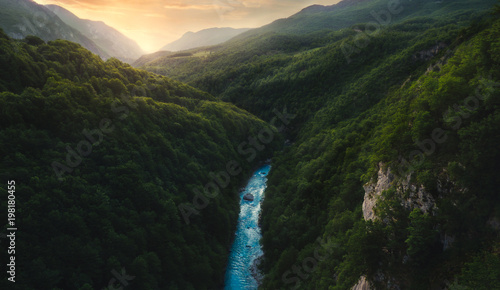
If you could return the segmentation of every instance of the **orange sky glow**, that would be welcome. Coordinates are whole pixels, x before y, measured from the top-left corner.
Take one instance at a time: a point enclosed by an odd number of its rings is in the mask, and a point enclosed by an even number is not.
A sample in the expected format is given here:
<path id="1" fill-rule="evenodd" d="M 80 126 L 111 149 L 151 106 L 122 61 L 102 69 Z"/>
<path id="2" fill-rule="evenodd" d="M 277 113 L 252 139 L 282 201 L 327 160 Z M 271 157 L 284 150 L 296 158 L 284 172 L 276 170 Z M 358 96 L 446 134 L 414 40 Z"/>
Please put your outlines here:
<path id="1" fill-rule="evenodd" d="M 141 1 L 127 0 L 34 0 L 41 5 L 54 4 L 65 8 L 81 18 L 103 21 L 137 42 L 145 52 L 155 52 L 165 45 L 179 38 L 187 31 L 198 31 L 206 28 L 217 27 L 249 28 L 262 26 L 280 18 L 287 17 L 312 4 L 331 5 L 341 0 L 226 0 L 145 0 Z"/>

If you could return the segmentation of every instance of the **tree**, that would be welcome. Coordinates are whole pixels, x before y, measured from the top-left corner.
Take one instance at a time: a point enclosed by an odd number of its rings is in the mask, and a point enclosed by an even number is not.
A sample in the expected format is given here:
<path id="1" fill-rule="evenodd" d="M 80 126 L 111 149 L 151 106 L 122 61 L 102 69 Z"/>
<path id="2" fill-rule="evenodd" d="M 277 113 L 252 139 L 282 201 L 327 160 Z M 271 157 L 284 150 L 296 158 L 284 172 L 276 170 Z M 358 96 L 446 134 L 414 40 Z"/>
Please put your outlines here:
<path id="1" fill-rule="evenodd" d="M 416 208 L 409 214 L 410 225 L 408 228 L 408 236 L 405 242 L 408 246 L 407 253 L 410 259 L 417 265 L 424 263 L 430 256 L 433 250 L 433 245 L 436 243 L 438 231 L 434 229 L 432 219 L 428 213 L 423 213 L 420 209 Z"/>

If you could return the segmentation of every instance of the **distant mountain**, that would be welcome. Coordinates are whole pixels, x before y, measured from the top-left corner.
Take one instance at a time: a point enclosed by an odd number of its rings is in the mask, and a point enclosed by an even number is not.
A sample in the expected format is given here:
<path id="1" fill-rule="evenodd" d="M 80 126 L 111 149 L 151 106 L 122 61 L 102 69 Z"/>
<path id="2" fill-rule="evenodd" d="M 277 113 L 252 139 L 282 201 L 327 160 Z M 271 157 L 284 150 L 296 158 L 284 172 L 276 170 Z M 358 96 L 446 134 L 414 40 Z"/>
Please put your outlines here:
<path id="1" fill-rule="evenodd" d="M 212 28 L 206 29 L 196 32 L 188 32 L 184 34 L 181 38 L 164 46 L 161 50 L 168 51 L 178 51 L 190 49 L 203 46 L 216 45 L 224 42 L 236 36 L 249 30 L 249 28 L 233 29 L 235 28 L 224 27 L 226 28 Z"/>
<path id="2" fill-rule="evenodd" d="M 486 0 L 475 2 L 464 3 L 460 1 L 451 1 L 447 0 L 439 1 L 414 1 L 410 0 L 390 1 L 386 1 L 384 5 L 379 5 L 378 1 L 370 0 L 344 0 L 336 4 L 324 6 L 322 5 L 313 5 L 305 8 L 293 15 L 289 17 L 276 20 L 269 24 L 252 30 L 237 36 L 230 41 L 236 41 L 253 36 L 259 36 L 266 33 L 278 33 L 292 35 L 305 35 L 330 30 L 336 31 L 347 28 L 360 23 L 375 23 L 384 26 L 405 20 L 414 17 L 439 17 L 443 12 L 450 11 L 458 17 L 463 17 L 462 12 L 466 9 L 476 10 L 475 9 L 474 5 L 478 5 L 476 11 L 480 10 L 496 1 Z M 389 12 L 389 3 L 393 3 L 391 7 L 392 12 Z"/>
<path id="3" fill-rule="evenodd" d="M 349 7 L 354 6 L 370 1 L 371 0 L 343 0 L 338 3 L 330 5 L 322 6 L 324 5 L 312 5 L 307 7 L 303 9 L 295 15 L 300 15 L 305 13 L 326 12 Z"/>
<path id="4" fill-rule="evenodd" d="M 135 67 L 140 67 L 145 65 L 154 60 L 174 55 L 176 53 L 169 51 L 159 51 L 157 52 L 143 55 L 132 64 Z"/>
<path id="5" fill-rule="evenodd" d="M 500 14 L 488 16 L 496 0 L 470 0 L 440 1 L 433 0 L 371 1 L 348 0 L 333 6 L 311 6 L 292 16 L 242 34 L 221 45 L 184 52 L 185 57 L 169 55 L 150 60 L 142 68 L 180 80 L 236 105 L 266 120 L 273 120 L 276 108 L 285 106 L 293 120 L 285 131 L 291 143 L 271 160 L 273 168 L 268 180 L 265 200 L 262 204 L 263 289 L 427 289 L 447 287 L 451 289 L 497 289 L 500 282 L 499 234 L 498 178 L 500 154 L 498 150 L 500 118 L 500 92 L 497 87 L 500 81 Z M 439 144 L 430 138 L 441 128 L 447 139 Z M 313 272 L 307 279 L 296 271 Z M 313 258 L 319 251 L 326 256 Z M 415 152 L 422 157 L 413 159 Z"/>
<path id="6" fill-rule="evenodd" d="M 79 18 L 71 12 L 57 5 L 45 5 L 49 9 L 68 25 L 79 31 L 94 42 L 100 47 L 109 55 L 130 63 L 140 57 L 143 53 L 143 51 L 135 41 L 127 37 L 115 29 L 107 25 L 101 21 L 95 21 Z"/>
<path id="7" fill-rule="evenodd" d="M 55 14 L 47 8 L 32 1 L 28 0 L 0 0 L 0 26 L 8 36 L 16 39 L 20 39 L 30 35 L 35 35 L 46 41 L 59 39 L 63 39 L 78 43 L 89 50 L 105 59 L 111 57 L 106 51 L 98 46 L 95 42 L 64 22 Z"/>

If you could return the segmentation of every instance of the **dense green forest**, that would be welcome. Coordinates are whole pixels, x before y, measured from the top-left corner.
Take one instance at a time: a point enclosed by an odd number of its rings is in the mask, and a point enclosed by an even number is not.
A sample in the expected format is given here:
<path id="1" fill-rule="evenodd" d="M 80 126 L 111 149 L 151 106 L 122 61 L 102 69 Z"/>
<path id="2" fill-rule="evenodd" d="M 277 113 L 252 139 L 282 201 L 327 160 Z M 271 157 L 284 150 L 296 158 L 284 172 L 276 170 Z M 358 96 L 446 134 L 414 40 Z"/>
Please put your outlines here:
<path id="1" fill-rule="evenodd" d="M 338 7 L 311 7 L 291 17 L 244 34 L 222 45 L 191 50 L 184 56 L 144 56 L 135 65 L 185 82 L 235 104 L 265 119 L 270 117 L 275 106 L 285 105 L 297 116 L 287 133 L 291 145 L 274 155 L 262 217 L 263 243 L 265 255 L 262 269 L 265 275 L 262 289 L 351 289 L 363 275 L 378 289 L 496 289 L 500 283 L 500 251 L 498 222 L 500 218 L 498 144 L 500 140 L 498 107 L 500 100 L 500 35 L 499 8 L 491 9 L 496 1 L 400 1 L 403 11 L 392 15 L 392 21 L 374 29 L 372 12 L 387 9 L 387 1 L 345 1 Z M 394 186 L 383 193 L 375 209 L 377 219 L 368 222 L 363 219 L 364 186 L 377 182 L 378 172 L 393 172 Z M 410 190 L 398 188 L 396 184 L 405 181 L 432 196 L 433 210 L 429 212 L 418 206 L 409 206 L 404 201 L 412 199 Z M 339 15 L 344 17 L 333 23 L 325 23 Z"/>
<path id="2" fill-rule="evenodd" d="M 347 289 L 355 284 L 360 276 L 364 275 L 380 289 L 391 289 L 398 286 L 404 289 L 421 289 L 442 288 L 452 284 L 470 287 L 464 289 L 496 289 L 500 282 L 498 226 L 491 224 L 500 217 L 500 201 L 497 190 L 500 185 L 498 174 L 500 170 L 498 144 L 500 140 L 499 125 L 500 86 L 499 53 L 500 21 L 489 20 L 461 31 L 456 37 L 459 42 L 440 57 L 430 61 L 428 70 L 420 75 L 410 76 L 403 84 L 391 87 L 381 101 L 371 108 L 355 117 L 335 123 L 329 106 L 318 112 L 308 125 L 319 129 L 300 132 L 304 141 L 276 157 L 264 208 L 263 221 L 266 279 L 263 289 L 299 286 L 303 289 Z M 379 219 L 367 222 L 362 219 L 363 185 L 376 179 L 379 164 L 392 170 L 400 179 L 411 178 L 411 182 L 426 189 L 436 199 L 436 210 L 431 213 L 423 213 L 420 209 L 402 206 L 402 202 L 408 198 L 409 191 L 396 192 L 394 188 L 385 192 L 375 211 Z M 318 237 L 328 245 L 322 248 L 328 257 L 325 261 L 304 263 L 308 257 L 314 257 Z M 454 237 L 453 243 L 445 249 L 444 235 Z M 416 149 L 420 156 L 412 155 Z"/>
<path id="3" fill-rule="evenodd" d="M 346 0 L 331 6 L 312 6 L 292 16 L 242 34 L 224 44 L 175 53 L 163 52 L 141 57 L 132 67 L 113 58 L 105 61 L 75 43 L 61 40 L 46 42 L 34 35 L 15 41 L 0 30 L 0 133 L 1 179 L 16 181 L 16 216 L 18 227 L 16 245 L 17 289 L 179 289 L 222 289 L 223 277 L 238 213 L 238 190 L 258 162 L 273 157 L 261 220 L 264 257 L 260 266 L 264 276 L 261 289 L 350 289 L 363 278 L 375 289 L 498 289 L 500 282 L 500 152 L 500 7 L 497 0 L 416 1 Z M 285 129 L 270 121 L 284 109 L 296 116 Z M 256 144 L 262 129 L 272 133 L 269 144 Z M 2 215 L 7 217 L 8 198 L 1 200 Z M 379 196 L 368 196 L 369 188 L 381 188 Z M 13 284 L 2 279 L 0 287 L 11 290 Z M 366 205 L 373 199 L 373 219 Z M 0 196 L 8 196 L 7 186 L 2 186 Z M 1 251 L 1 261 L 8 261 L 7 251 Z"/>
<path id="4" fill-rule="evenodd" d="M 225 266 L 238 212 L 237 190 L 259 160 L 266 159 L 281 141 L 278 135 L 255 158 L 238 152 L 238 146 L 264 129 L 276 130 L 263 121 L 233 105 L 216 100 L 213 96 L 176 81 L 136 69 L 115 59 L 104 61 L 77 44 L 61 40 L 46 43 L 33 35 L 22 40 L 12 40 L 0 31 L 0 139 L 2 160 L 0 174 L 2 181 L 15 180 L 17 232 L 16 249 L 17 275 L 15 284 L 2 278 L 1 289 L 53 289 L 117 289 L 124 284 L 115 277 L 124 277 L 131 289 L 216 289 L 222 286 Z M 7 217 L 7 185 L 0 187 L 2 216 Z M 8 260 L 7 251 L 1 251 L 2 262 Z M 196 192 L 203 192 L 212 198 L 200 198 Z"/>
<path id="5" fill-rule="evenodd" d="M 237 105 L 266 120 L 272 116 L 272 110 L 279 104 L 286 104 L 297 116 L 297 128 L 329 102 L 336 101 L 338 106 L 331 105 L 341 114 L 332 112 L 329 117 L 344 120 L 352 111 L 361 112 L 374 105 L 392 85 L 399 83 L 419 68 L 423 69 L 427 57 L 415 60 L 415 55 L 441 43 L 449 45 L 455 40 L 458 30 L 469 25 L 472 19 L 480 19 L 497 0 L 451 1 L 400 1 L 396 13 L 389 13 L 387 0 L 374 0 L 361 2 L 349 1 L 340 8 L 314 12 L 306 10 L 291 17 L 245 33 L 222 45 L 185 51 L 191 55 L 174 57 L 169 54 L 158 53 L 141 57 L 134 65 L 187 83 Z M 375 13 L 388 21 L 380 21 L 371 14 Z M 346 95 L 348 88 L 351 95 Z"/>

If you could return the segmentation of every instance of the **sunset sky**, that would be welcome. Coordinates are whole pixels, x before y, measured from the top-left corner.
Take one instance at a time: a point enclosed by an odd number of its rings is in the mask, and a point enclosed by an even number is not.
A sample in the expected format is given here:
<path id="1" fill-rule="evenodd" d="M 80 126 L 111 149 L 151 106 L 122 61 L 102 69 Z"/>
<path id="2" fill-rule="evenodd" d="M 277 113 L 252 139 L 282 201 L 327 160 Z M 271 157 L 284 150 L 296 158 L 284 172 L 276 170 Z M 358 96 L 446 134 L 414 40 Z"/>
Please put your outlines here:
<path id="1" fill-rule="evenodd" d="M 141 1 L 125 0 L 34 0 L 40 4 L 55 4 L 65 8 L 81 18 L 95 20 L 100 20 L 117 29 L 134 40 L 147 52 L 153 52 L 172 41 L 176 40 L 188 31 L 198 31 L 206 28 L 217 27 L 231 27 L 235 28 L 252 27 L 258 27 L 269 23 L 279 18 L 287 17 L 310 5 L 314 4 L 331 5 L 341 0 L 226 0 L 145 0 Z"/>

